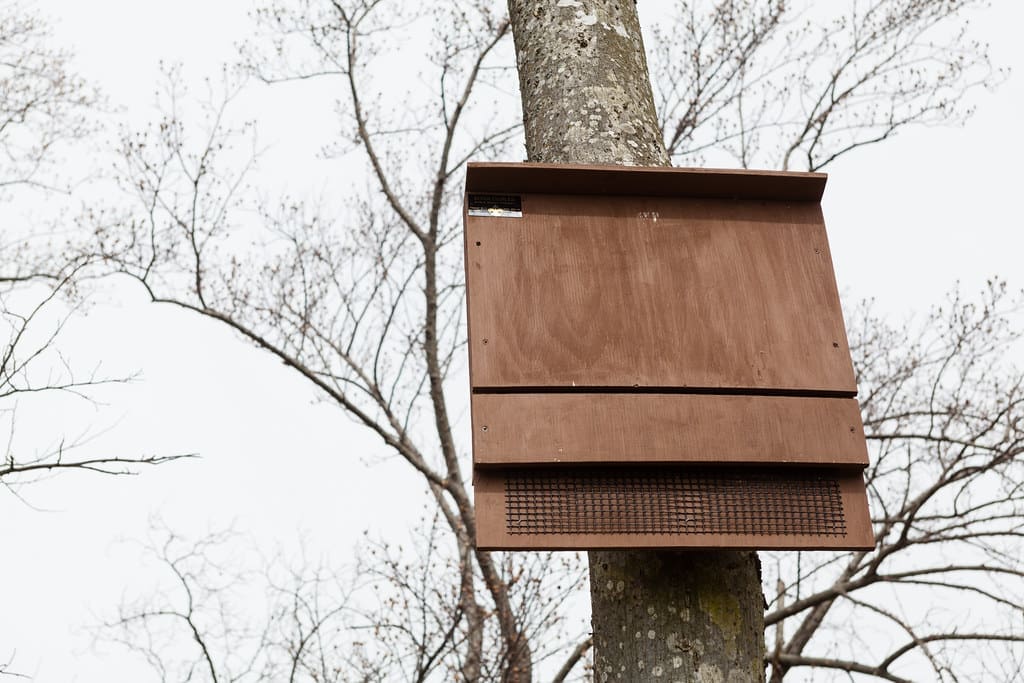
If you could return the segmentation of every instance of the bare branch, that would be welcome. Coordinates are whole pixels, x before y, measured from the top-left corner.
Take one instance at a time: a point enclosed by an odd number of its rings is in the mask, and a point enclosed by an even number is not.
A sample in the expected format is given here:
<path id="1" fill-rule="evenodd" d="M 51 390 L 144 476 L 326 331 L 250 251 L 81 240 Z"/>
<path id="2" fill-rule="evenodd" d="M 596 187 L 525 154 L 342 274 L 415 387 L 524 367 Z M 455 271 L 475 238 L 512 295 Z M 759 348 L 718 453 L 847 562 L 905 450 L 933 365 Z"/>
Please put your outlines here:
<path id="1" fill-rule="evenodd" d="M 571 672 L 592 646 L 593 642 L 593 638 L 587 638 L 579 643 L 570 654 L 563 665 L 554 676 L 551 683 L 563 683 Z"/>

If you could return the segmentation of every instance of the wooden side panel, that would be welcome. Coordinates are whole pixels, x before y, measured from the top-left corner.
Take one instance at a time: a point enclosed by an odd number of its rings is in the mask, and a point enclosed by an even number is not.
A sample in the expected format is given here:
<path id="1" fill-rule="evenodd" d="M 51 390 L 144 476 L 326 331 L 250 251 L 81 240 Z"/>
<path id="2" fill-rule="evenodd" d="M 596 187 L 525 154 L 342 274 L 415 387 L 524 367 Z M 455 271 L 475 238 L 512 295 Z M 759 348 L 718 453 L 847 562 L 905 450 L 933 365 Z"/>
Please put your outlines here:
<path id="1" fill-rule="evenodd" d="M 738 533 L 718 534 L 597 533 L 573 534 L 555 533 L 517 534 L 509 532 L 506 515 L 505 470 L 477 470 L 474 475 L 474 492 L 477 514 L 477 547 L 488 550 L 570 550 L 648 548 L 698 549 L 703 548 L 799 550 L 869 550 L 874 547 L 874 538 L 861 470 L 835 470 L 847 532 L 838 535 Z"/>
<path id="2" fill-rule="evenodd" d="M 817 202 L 776 202 L 648 197 L 531 194 L 522 196 L 523 218 L 466 216 L 466 237 L 472 386 L 477 387 L 702 387 L 797 390 L 855 395 L 856 387 L 821 211 Z"/>
<path id="3" fill-rule="evenodd" d="M 685 463 L 780 464 L 833 464 L 867 466 L 868 459 L 859 407 L 855 399 L 776 396 L 732 396 L 675 394 L 577 393 L 521 394 L 473 394 L 474 463 L 480 466 L 570 463 L 589 464 Z"/>
<path id="4" fill-rule="evenodd" d="M 875 540 L 865 483 L 861 472 L 855 474 L 850 473 L 839 480 L 848 529 L 847 539 L 851 549 L 861 549 L 868 550 L 874 547 Z"/>
<path id="5" fill-rule="evenodd" d="M 504 486 L 504 477 L 500 471 L 488 471 L 474 468 L 473 479 L 474 503 L 476 518 L 476 546 L 497 548 L 503 543 L 508 543 L 508 534 L 506 528 L 506 510 Z M 481 545 L 481 541 L 490 544 L 487 546 Z"/>

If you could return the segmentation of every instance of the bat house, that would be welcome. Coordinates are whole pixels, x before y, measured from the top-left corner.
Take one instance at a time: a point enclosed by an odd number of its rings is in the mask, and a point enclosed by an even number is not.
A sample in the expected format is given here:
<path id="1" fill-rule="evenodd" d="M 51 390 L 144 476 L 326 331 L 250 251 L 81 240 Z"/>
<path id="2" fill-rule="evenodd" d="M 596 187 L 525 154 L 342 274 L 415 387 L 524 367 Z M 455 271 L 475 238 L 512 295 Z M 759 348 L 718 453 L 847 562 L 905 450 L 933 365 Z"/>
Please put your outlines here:
<path id="1" fill-rule="evenodd" d="M 633 167 L 482 163 L 468 165 L 464 213 L 477 545 L 492 549 L 691 548 L 866 549 L 874 546 L 862 473 L 868 461 L 854 375 L 820 203 L 826 180 L 824 174 Z"/>

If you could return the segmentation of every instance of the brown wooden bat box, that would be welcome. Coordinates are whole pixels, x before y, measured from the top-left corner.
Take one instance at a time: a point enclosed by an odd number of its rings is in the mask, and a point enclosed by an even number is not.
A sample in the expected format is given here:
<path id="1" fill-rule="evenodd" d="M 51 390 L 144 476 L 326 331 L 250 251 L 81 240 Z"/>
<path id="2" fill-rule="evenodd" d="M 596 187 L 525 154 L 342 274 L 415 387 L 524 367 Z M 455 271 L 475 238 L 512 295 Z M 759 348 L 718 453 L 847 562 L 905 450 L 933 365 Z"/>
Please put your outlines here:
<path id="1" fill-rule="evenodd" d="M 627 547 L 857 549 L 874 546 L 863 479 L 867 453 L 851 360 L 820 204 L 826 178 L 824 174 L 600 166 L 486 163 L 469 165 L 466 182 L 465 236 L 477 545 L 494 549 L 574 549 Z"/>

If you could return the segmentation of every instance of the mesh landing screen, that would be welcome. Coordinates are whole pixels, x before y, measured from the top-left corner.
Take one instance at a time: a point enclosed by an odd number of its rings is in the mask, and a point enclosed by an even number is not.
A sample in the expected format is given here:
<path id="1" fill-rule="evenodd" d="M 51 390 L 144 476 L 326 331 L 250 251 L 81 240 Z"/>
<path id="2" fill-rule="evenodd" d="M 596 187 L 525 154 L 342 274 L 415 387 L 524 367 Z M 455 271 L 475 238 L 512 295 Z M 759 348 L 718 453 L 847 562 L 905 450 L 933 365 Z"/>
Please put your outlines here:
<path id="1" fill-rule="evenodd" d="M 570 469 L 506 469 L 505 486 L 505 525 L 508 534 L 733 534 L 842 536 L 848 532 L 839 485 L 834 471 L 799 470 L 672 467 L 599 467 Z"/>

